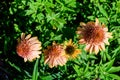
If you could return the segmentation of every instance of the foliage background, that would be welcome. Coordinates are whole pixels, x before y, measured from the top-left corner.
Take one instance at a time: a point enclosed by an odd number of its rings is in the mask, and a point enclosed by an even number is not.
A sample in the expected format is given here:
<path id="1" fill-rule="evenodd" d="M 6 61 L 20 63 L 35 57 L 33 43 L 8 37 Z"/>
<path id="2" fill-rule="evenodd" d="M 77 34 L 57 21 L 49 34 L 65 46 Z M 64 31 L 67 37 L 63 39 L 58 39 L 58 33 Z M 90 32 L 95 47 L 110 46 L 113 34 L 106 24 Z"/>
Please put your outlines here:
<path id="1" fill-rule="evenodd" d="M 0 5 L 0 80 L 54 80 L 105 80 L 120 80 L 120 15 L 120 1 L 118 0 L 1 0 Z M 16 51 L 17 39 L 23 31 L 27 34 L 31 34 L 34 36 L 38 36 L 39 39 L 42 43 L 43 49 L 44 49 L 54 41 L 61 43 L 65 41 L 66 40 L 73 39 L 73 40 L 77 45 L 77 36 L 75 32 L 77 27 L 79 26 L 79 22 L 83 22 L 94 21 L 95 19 L 96 18 L 97 18 L 108 27 L 109 31 L 113 33 L 113 39 L 109 39 L 111 45 L 107 46 L 105 51 L 101 51 L 98 55 L 90 54 L 86 53 L 83 48 L 84 48 L 84 45 L 78 45 L 82 50 L 82 54 L 78 56 L 78 58 L 77 59 L 68 61 L 66 65 L 64 66 L 50 69 L 48 66 L 44 64 L 44 55 L 42 54 L 40 58 L 32 62 L 28 62 L 24 63 L 23 59 L 17 55 Z"/>

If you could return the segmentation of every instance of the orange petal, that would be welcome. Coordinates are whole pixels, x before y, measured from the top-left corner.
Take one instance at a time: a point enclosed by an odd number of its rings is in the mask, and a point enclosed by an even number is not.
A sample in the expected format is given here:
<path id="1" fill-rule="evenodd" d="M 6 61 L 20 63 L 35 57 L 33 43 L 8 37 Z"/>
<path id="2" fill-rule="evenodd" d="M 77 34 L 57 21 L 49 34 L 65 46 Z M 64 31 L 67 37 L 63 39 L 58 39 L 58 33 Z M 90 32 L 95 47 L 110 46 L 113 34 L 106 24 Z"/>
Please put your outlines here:
<path id="1" fill-rule="evenodd" d="M 109 35 L 107 37 L 109 38 L 113 38 L 112 33 L 108 32 L 107 34 Z"/>
<path id="2" fill-rule="evenodd" d="M 102 43 L 99 45 L 100 49 L 101 50 L 105 50 L 105 46 L 104 43 Z"/>
<path id="3" fill-rule="evenodd" d="M 31 34 L 30 34 L 26 36 L 25 39 L 29 39 L 31 36 Z"/>
<path id="4" fill-rule="evenodd" d="M 28 61 L 27 60 L 27 58 L 24 58 L 24 62 Z"/>
<path id="5" fill-rule="evenodd" d="M 24 40 L 25 38 L 25 33 L 22 33 L 21 36 L 21 40 Z"/>
<path id="6" fill-rule="evenodd" d="M 64 65 L 63 64 L 63 62 L 60 56 L 58 59 L 58 61 L 60 66 Z"/>
<path id="7" fill-rule="evenodd" d="M 98 45 L 95 45 L 94 50 L 96 55 L 99 51 L 99 49 Z"/>
<path id="8" fill-rule="evenodd" d="M 91 44 L 87 44 L 85 48 L 86 52 L 87 50 L 88 52 L 91 46 Z"/>
<path id="9" fill-rule="evenodd" d="M 31 46 L 30 47 L 31 52 L 33 50 L 40 50 L 41 49 L 41 45 L 39 44 L 35 44 Z"/>
<path id="10" fill-rule="evenodd" d="M 107 37 L 104 41 L 105 44 L 108 45 L 109 45 L 108 39 Z"/>
<path id="11" fill-rule="evenodd" d="M 83 22 L 80 22 L 80 26 L 84 27 L 85 26 L 87 25 Z"/>
<path id="12" fill-rule="evenodd" d="M 94 46 L 92 45 L 89 50 L 90 54 L 93 52 Z"/>
<path id="13" fill-rule="evenodd" d="M 38 40 L 36 40 L 32 42 L 30 42 L 29 41 L 30 45 L 36 44 L 40 44 L 41 46 L 41 42 Z"/>
<path id="14" fill-rule="evenodd" d="M 84 44 L 85 42 L 85 40 L 84 39 L 80 39 L 79 42 L 80 44 Z"/>
<path id="15" fill-rule="evenodd" d="M 107 32 L 108 30 L 108 28 L 103 28 L 103 30 Z"/>
<path id="16" fill-rule="evenodd" d="M 48 57 L 46 60 L 45 58 L 44 64 L 48 63 L 49 59 Z"/>
<path id="17" fill-rule="evenodd" d="M 97 17 L 96 19 L 95 26 L 98 26 L 99 25 L 99 21 Z"/>
<path id="18" fill-rule="evenodd" d="M 39 38 L 35 37 L 30 38 L 28 41 L 33 42 L 37 40 Z"/>

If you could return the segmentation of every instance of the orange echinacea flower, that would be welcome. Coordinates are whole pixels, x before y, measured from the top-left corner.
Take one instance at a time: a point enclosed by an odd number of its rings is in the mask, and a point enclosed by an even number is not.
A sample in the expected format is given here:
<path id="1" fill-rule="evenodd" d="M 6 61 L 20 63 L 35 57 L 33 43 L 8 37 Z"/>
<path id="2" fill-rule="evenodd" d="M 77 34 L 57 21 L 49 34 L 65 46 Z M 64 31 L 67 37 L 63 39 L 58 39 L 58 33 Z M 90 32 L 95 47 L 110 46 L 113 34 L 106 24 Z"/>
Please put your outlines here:
<path id="1" fill-rule="evenodd" d="M 105 50 L 105 44 L 109 45 L 108 39 L 111 38 L 112 38 L 112 33 L 108 32 L 108 28 L 104 26 L 106 25 L 102 24 L 102 25 L 98 22 L 100 21 L 96 18 L 96 22 L 89 22 L 86 24 L 82 22 L 80 24 L 81 27 L 78 27 L 77 30 L 77 34 L 81 35 L 79 36 L 81 39 L 79 41 L 80 44 L 86 44 L 86 46 L 85 50 L 91 53 L 94 52 L 96 55 L 99 51 L 100 50 Z"/>
<path id="2" fill-rule="evenodd" d="M 41 42 L 39 41 L 37 37 L 31 37 L 31 34 L 30 34 L 25 37 L 25 33 L 22 33 L 21 35 L 21 39 L 18 39 L 18 44 L 16 48 L 16 50 L 17 54 L 23 58 L 24 58 L 25 63 L 28 59 L 28 61 L 32 61 L 36 58 L 37 58 L 41 57 L 38 55 L 41 54 L 40 48 L 41 50 L 42 46 L 41 48 Z"/>
<path id="3" fill-rule="evenodd" d="M 63 55 L 65 54 L 63 46 L 54 42 L 53 42 L 52 46 L 48 46 L 48 48 L 44 50 L 45 60 L 45 65 L 47 63 L 51 69 L 52 68 L 55 66 L 56 68 L 58 65 L 63 66 L 67 61 L 67 57 Z"/>

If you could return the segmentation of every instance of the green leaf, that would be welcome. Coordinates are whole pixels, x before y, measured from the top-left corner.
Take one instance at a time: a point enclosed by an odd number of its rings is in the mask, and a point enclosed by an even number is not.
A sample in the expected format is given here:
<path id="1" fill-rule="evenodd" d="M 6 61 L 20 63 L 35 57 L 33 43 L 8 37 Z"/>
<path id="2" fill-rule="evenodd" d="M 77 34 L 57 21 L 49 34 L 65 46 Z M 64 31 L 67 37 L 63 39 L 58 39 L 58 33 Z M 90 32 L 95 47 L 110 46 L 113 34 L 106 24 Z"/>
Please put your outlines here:
<path id="1" fill-rule="evenodd" d="M 101 23 L 103 23 L 107 24 L 108 22 L 106 18 L 105 17 L 102 17 L 98 18 Z"/>
<path id="2" fill-rule="evenodd" d="M 107 71 L 108 73 L 119 72 L 120 70 L 120 66 L 118 67 L 112 67 Z"/>
<path id="3" fill-rule="evenodd" d="M 46 41 L 43 45 L 44 46 L 46 46 L 51 43 L 50 41 Z"/>
<path id="4" fill-rule="evenodd" d="M 49 76 L 42 76 L 41 80 L 53 80 L 53 78 L 50 74 Z"/>
<path id="5" fill-rule="evenodd" d="M 112 66 L 114 62 L 115 59 L 111 60 L 111 61 L 106 63 L 105 65 L 104 63 L 104 68 L 107 70 L 109 70 Z"/>
<path id="6" fill-rule="evenodd" d="M 21 32 L 21 30 L 20 30 L 18 25 L 16 24 L 14 24 L 14 30 L 17 32 Z"/>
<path id="7" fill-rule="evenodd" d="M 33 80 L 38 80 L 38 74 L 39 76 L 38 69 L 38 60 L 40 59 L 37 59 L 35 63 L 33 72 L 32 79 Z"/>
<path id="8" fill-rule="evenodd" d="M 117 48 L 111 52 L 114 53 L 112 57 L 113 58 L 114 58 L 119 54 L 120 48 L 120 47 Z"/>
<path id="9" fill-rule="evenodd" d="M 40 14 L 37 14 L 37 18 L 40 22 L 43 18 L 44 20 L 44 15 L 42 13 L 38 13 Z"/>
<path id="10" fill-rule="evenodd" d="M 15 68 L 17 71 L 21 72 L 21 71 L 20 67 L 16 66 L 15 64 L 10 62 L 9 60 L 8 62 L 10 66 Z"/>
<path id="11" fill-rule="evenodd" d="M 105 9 L 99 4 L 98 3 L 98 7 L 101 13 L 107 18 L 108 18 L 108 15 Z"/>
<path id="12" fill-rule="evenodd" d="M 89 68 L 89 63 L 88 62 L 84 71 L 85 74 L 88 70 Z"/>
<path id="13" fill-rule="evenodd" d="M 88 16 L 87 18 L 91 20 L 94 20 L 95 18 L 95 16 Z"/>
<path id="14" fill-rule="evenodd" d="M 61 40 L 62 36 L 62 34 L 57 36 L 56 36 L 50 39 L 51 40 Z"/>
<path id="15" fill-rule="evenodd" d="M 89 53 L 88 58 L 93 59 L 97 59 L 97 57 L 95 55 L 91 54 L 90 55 Z"/>
<path id="16" fill-rule="evenodd" d="M 107 76 L 111 77 L 113 79 L 120 80 L 120 76 L 119 76 L 115 74 L 107 74 Z"/>
<path id="17" fill-rule="evenodd" d="M 81 68 L 77 65 L 74 65 L 73 67 L 76 73 L 79 74 L 80 74 L 79 68 Z"/>

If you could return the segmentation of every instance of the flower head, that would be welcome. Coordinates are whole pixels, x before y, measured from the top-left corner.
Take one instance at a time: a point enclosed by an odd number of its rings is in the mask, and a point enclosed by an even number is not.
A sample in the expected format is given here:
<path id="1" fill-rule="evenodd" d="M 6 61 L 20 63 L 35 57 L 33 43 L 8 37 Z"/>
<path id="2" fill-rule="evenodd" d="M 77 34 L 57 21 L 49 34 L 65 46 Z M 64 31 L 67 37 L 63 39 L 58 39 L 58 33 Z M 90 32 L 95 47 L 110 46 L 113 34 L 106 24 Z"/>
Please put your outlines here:
<path id="1" fill-rule="evenodd" d="M 37 58 L 41 57 L 38 55 L 41 54 L 40 48 L 41 50 L 42 46 L 41 48 L 41 42 L 39 41 L 37 37 L 31 37 L 31 34 L 30 34 L 25 37 L 25 33 L 22 33 L 21 35 L 21 39 L 18 39 L 18 44 L 16 48 L 16 50 L 17 54 L 23 58 L 24 58 L 25 63 L 28 59 L 28 61 L 32 61 L 36 58 Z"/>
<path id="2" fill-rule="evenodd" d="M 108 30 L 103 23 L 102 25 L 101 25 L 96 17 L 96 22 L 89 22 L 86 24 L 82 22 L 81 21 L 80 26 L 83 28 L 78 27 L 77 32 L 77 34 L 79 34 L 81 39 L 79 41 L 80 44 L 86 44 L 86 46 L 85 50 L 91 53 L 94 52 L 96 55 L 99 51 L 100 50 L 105 50 L 105 44 L 109 45 L 108 39 L 111 38 L 112 38 L 112 33 L 108 32 Z"/>
<path id="3" fill-rule="evenodd" d="M 77 46 L 72 42 L 72 39 L 71 39 L 67 42 L 65 42 L 65 52 L 68 57 L 73 58 L 77 57 L 78 53 L 79 55 L 81 51 L 78 49 L 77 50 Z"/>
<path id="4" fill-rule="evenodd" d="M 65 54 L 63 46 L 54 42 L 53 42 L 52 46 L 48 46 L 48 48 L 44 50 L 45 60 L 45 65 L 47 63 L 51 69 L 52 68 L 55 66 L 56 68 L 58 65 L 63 66 L 67 61 L 67 57 L 63 55 Z"/>

